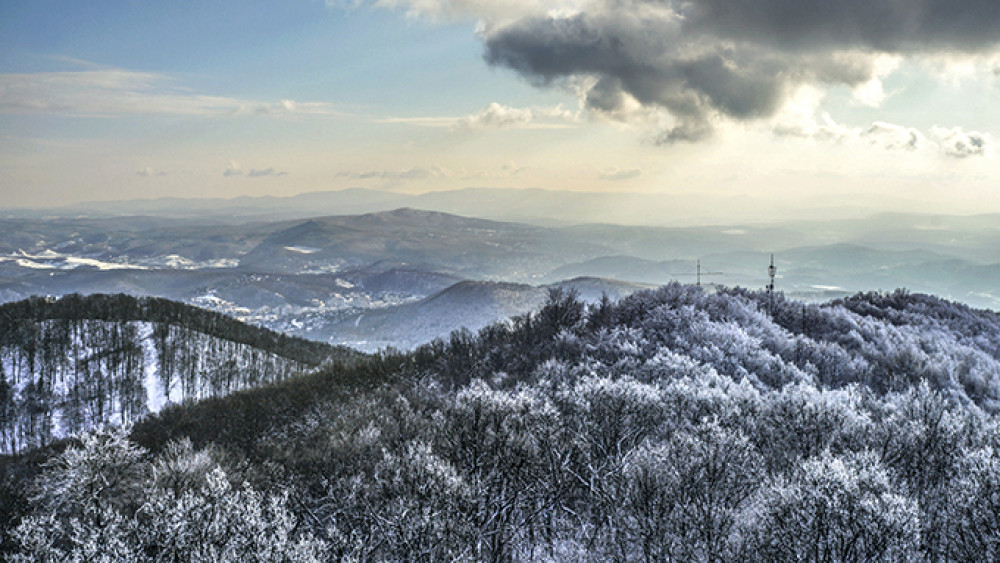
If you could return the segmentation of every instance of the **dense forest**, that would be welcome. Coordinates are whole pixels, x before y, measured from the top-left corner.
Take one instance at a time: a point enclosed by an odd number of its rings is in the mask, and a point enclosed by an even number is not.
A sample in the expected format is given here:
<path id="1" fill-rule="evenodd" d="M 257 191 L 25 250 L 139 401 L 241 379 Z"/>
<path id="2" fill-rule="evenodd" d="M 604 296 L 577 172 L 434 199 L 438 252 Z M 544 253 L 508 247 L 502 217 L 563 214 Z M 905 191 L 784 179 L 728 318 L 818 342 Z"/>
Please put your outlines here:
<path id="1" fill-rule="evenodd" d="M 164 299 L 131 297 L 124 295 L 71 295 L 58 299 L 36 298 L 0 305 L 0 452 L 17 452 L 46 444 L 79 431 L 114 424 L 128 424 L 162 408 L 166 404 L 228 394 L 236 390 L 272 383 L 313 368 L 339 350 L 324 344 L 291 337 L 241 323 L 224 315 Z"/>
<path id="2" fill-rule="evenodd" d="M 541 310 L 473 333 L 459 332 L 410 352 L 335 359 L 310 375 L 193 404 L 172 406 L 126 430 L 104 429 L 3 463 L 3 548 L 12 560 L 318 561 L 322 560 L 619 561 L 983 561 L 1000 559 L 1000 314 L 903 291 L 863 294 L 817 306 L 739 289 L 705 293 L 700 287 L 672 285 L 586 306 L 571 293 L 554 290 Z"/>

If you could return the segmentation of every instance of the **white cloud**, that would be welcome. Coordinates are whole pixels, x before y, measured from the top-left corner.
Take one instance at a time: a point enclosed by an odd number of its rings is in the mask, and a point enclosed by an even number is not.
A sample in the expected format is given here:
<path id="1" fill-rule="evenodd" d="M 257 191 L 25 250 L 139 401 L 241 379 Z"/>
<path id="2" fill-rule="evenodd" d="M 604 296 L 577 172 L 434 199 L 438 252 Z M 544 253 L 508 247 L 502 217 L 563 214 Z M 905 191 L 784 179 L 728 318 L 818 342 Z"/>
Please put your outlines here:
<path id="1" fill-rule="evenodd" d="M 400 124 L 420 127 L 445 128 L 458 132 L 494 130 L 510 128 L 522 128 L 537 129 L 570 127 L 572 123 L 578 121 L 578 115 L 566 109 L 561 105 L 546 107 L 516 108 L 494 102 L 478 112 L 460 117 L 436 116 L 395 117 L 374 118 L 373 123 Z"/>
<path id="2" fill-rule="evenodd" d="M 159 171 L 149 166 L 147 166 L 140 169 L 136 170 L 136 175 L 143 177 L 165 176 L 167 173 L 163 171 Z"/>
<path id="3" fill-rule="evenodd" d="M 883 54 L 875 56 L 872 62 L 873 67 L 870 79 L 854 86 L 851 92 L 856 103 L 871 107 L 880 107 L 890 95 L 884 91 L 883 80 L 899 68 L 903 60 L 902 56 Z"/>
<path id="4" fill-rule="evenodd" d="M 860 129 L 852 128 L 837 123 L 828 113 L 820 111 L 825 95 L 823 91 L 813 86 L 807 85 L 799 88 L 794 94 L 790 95 L 785 104 L 770 122 L 770 127 L 773 134 L 781 136 L 810 138 L 818 140 L 839 142 L 860 135 Z"/>
<path id="5" fill-rule="evenodd" d="M 505 106 L 495 102 L 478 112 L 458 119 L 455 124 L 455 128 L 465 130 L 499 129 L 517 126 L 522 126 L 530 124 L 534 118 L 533 113 L 530 109 Z"/>
<path id="6" fill-rule="evenodd" d="M 642 175 L 642 171 L 639 169 L 620 169 L 616 167 L 612 167 L 602 171 L 599 176 L 600 179 L 608 181 L 619 181 L 633 179 Z"/>
<path id="7" fill-rule="evenodd" d="M 439 165 L 435 164 L 428 167 L 416 167 L 400 170 L 378 170 L 356 171 L 345 171 L 337 174 L 338 177 L 343 177 L 359 179 L 405 180 L 414 180 L 436 178 L 449 178 L 455 176 L 455 173 L 449 169 Z"/>
<path id="8" fill-rule="evenodd" d="M 372 122 L 384 124 L 400 124 L 420 127 L 443 128 L 448 128 L 453 126 L 456 120 L 456 117 L 384 117 L 372 119 Z"/>
<path id="9" fill-rule="evenodd" d="M 981 156 L 991 154 L 995 146 L 995 142 L 990 134 L 973 131 L 965 132 L 959 127 L 949 128 L 934 126 L 931 133 L 938 139 L 942 150 L 945 155 L 956 158 L 965 158 L 971 156 Z"/>
<path id="10" fill-rule="evenodd" d="M 478 19 L 484 24 L 510 21 L 521 17 L 571 13 L 578 11 L 589 1 L 583 0 L 327 0 L 326 5 L 336 8 L 351 8 L 366 4 L 383 8 L 403 11 L 410 18 L 424 18 L 434 21 L 452 21 L 462 19 Z"/>
<path id="11" fill-rule="evenodd" d="M 577 119 L 576 115 L 560 106 L 545 108 L 519 108 L 507 106 L 493 102 L 481 111 L 459 118 L 451 125 L 454 130 L 463 131 L 490 130 L 510 128 L 561 128 Z"/>
<path id="12" fill-rule="evenodd" d="M 891 150 L 902 150 L 913 151 L 924 147 L 926 143 L 926 137 L 919 131 L 913 128 L 879 121 L 871 124 L 861 135 L 863 139 L 868 141 L 872 144 Z"/>
<path id="13" fill-rule="evenodd" d="M 198 94 L 174 85 L 176 81 L 167 75 L 115 69 L 51 72 L 23 74 L 0 74 L 0 113 L 15 114 L 61 114 L 77 116 L 112 116 L 130 114 L 146 114 L 198 116 L 283 115 L 299 114 L 341 116 L 330 104 L 318 102 L 301 103 L 288 100 L 273 102 Z"/>
<path id="14" fill-rule="evenodd" d="M 258 177 L 275 176 L 287 176 L 289 173 L 282 171 L 277 171 L 273 168 L 268 168 L 259 170 L 257 169 L 252 169 L 247 173 L 247 177 L 254 178 Z"/>
<path id="15" fill-rule="evenodd" d="M 933 53 L 922 56 L 918 60 L 919 67 L 930 76 L 940 82 L 955 88 L 960 88 L 964 83 L 975 80 L 980 77 L 1000 74 L 1000 51 L 981 53 L 963 53 L 959 52 Z"/>
<path id="16" fill-rule="evenodd" d="M 273 168 L 257 169 L 251 169 L 245 172 L 239 162 L 233 160 L 228 163 L 226 170 L 222 174 L 226 177 L 245 176 L 248 178 L 256 178 L 274 176 L 287 176 L 288 172 L 278 171 Z"/>
<path id="17" fill-rule="evenodd" d="M 528 169 L 528 167 L 519 165 L 515 161 L 510 161 L 497 168 L 480 170 L 471 172 L 459 171 L 463 178 L 472 179 L 488 179 L 492 180 L 513 178 Z"/>
<path id="18" fill-rule="evenodd" d="M 800 102 L 787 107 L 772 122 L 772 132 L 779 136 L 790 136 L 842 143 L 857 142 L 887 150 L 915 151 L 932 150 L 949 157 L 960 158 L 992 155 L 996 143 L 991 134 L 975 131 L 965 131 L 960 127 L 949 128 L 937 126 L 931 127 L 930 138 L 916 128 L 880 121 L 874 122 L 866 128 L 852 127 L 837 123 L 830 115 L 824 112 L 816 116 L 820 98 L 811 98 L 807 95 L 794 97 Z"/>
<path id="19" fill-rule="evenodd" d="M 223 176 L 228 177 L 243 175 L 243 171 L 239 163 L 231 160 L 223 174 Z"/>

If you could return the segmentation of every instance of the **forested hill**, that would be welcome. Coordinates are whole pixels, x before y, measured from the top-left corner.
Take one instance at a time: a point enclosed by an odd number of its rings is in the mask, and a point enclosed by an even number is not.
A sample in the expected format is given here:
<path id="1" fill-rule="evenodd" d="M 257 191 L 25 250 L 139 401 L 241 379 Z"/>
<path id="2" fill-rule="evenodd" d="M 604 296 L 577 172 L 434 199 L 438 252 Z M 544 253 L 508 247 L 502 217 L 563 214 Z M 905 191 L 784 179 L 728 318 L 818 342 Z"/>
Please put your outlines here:
<path id="1" fill-rule="evenodd" d="M 170 404 L 227 394 L 233 391 L 284 380 L 291 375 L 313 369 L 332 356 L 351 356 L 355 352 L 250 326 L 223 315 L 165 299 L 132 297 L 125 295 L 70 295 L 60 299 L 34 298 L 0 306 L 0 452 L 15 452 L 47 443 L 80 430 L 135 421 Z"/>
<path id="2" fill-rule="evenodd" d="M 415 361 L 456 386 L 487 375 L 517 381 L 538 379 L 542 374 L 567 370 L 599 376 L 626 375 L 643 380 L 658 380 L 684 374 L 713 372 L 764 389 L 779 389 L 789 384 L 811 384 L 831 389 L 856 384 L 881 394 L 924 382 L 960 404 L 976 405 L 990 412 L 1000 411 L 1000 314 L 905 290 L 865 293 L 819 305 L 789 300 L 779 293 L 771 300 L 763 293 L 736 288 L 707 293 L 698 288 L 674 283 L 653 291 L 640 292 L 615 303 L 606 300 L 589 308 L 566 292 L 556 293 L 538 314 L 485 328 L 480 334 L 459 333 L 416 350 Z"/>
<path id="3" fill-rule="evenodd" d="M 53 320 L 72 321 L 147 322 L 173 324 L 214 337 L 247 345 L 295 361 L 311 365 L 318 365 L 332 354 L 352 354 L 346 347 L 335 347 L 325 343 L 299 338 L 241 322 L 224 314 L 175 301 L 156 297 L 136 297 L 124 294 L 97 294 L 87 295 L 71 294 L 60 298 L 36 297 L 0 305 L 0 345 L 16 344 L 24 327 L 36 322 Z"/>
<path id="4" fill-rule="evenodd" d="M 150 559 L 196 561 L 217 553 L 232 553 L 237 560 L 478 561 L 996 561 L 1000 550 L 1000 315 L 905 291 L 863 294 L 818 306 L 736 288 L 707 293 L 701 287 L 672 285 L 586 306 L 571 293 L 554 289 L 541 310 L 480 330 L 458 332 L 406 354 L 386 353 L 324 368 L 303 378 L 163 411 L 125 432 L 105 431 L 85 436 L 42 468 L 23 458 L 5 468 L 2 502 L 9 506 L 3 548 L 26 560 L 121 560 L 138 553 Z"/>

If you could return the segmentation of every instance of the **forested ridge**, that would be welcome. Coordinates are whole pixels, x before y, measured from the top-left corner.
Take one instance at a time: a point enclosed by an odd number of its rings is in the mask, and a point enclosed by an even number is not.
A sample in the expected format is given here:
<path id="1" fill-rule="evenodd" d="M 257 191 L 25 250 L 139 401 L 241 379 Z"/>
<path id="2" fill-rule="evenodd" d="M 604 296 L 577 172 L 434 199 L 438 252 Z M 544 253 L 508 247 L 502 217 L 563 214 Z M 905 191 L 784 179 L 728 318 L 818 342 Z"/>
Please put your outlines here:
<path id="1" fill-rule="evenodd" d="M 129 424 L 169 404 L 228 394 L 232 391 L 276 382 L 315 368 L 333 355 L 352 355 L 353 352 L 247 325 L 224 315 L 164 299 L 131 297 L 126 295 L 70 295 L 60 299 L 36 298 L 0 305 L 0 453 L 13 453 L 43 445 L 73 433 L 112 424 Z"/>
<path id="2" fill-rule="evenodd" d="M 1000 559 L 1000 401 L 1000 314 L 905 291 L 870 293 L 816 306 L 735 288 L 709 294 L 697 287 L 673 284 L 622 299 L 585 306 L 571 293 L 555 291 L 540 311 L 472 333 L 460 331 L 408 354 L 392 353 L 336 361 L 305 377 L 192 405 L 172 406 L 127 431 L 105 430 L 4 465 L 5 550 L 15 560 L 101 559 L 303 561 L 307 560 L 638 561 L 980 561 Z"/>
<path id="3" fill-rule="evenodd" d="M 248 345 L 291 360 L 317 366 L 334 352 L 349 353 L 346 349 L 281 333 L 247 324 L 221 313 L 158 297 L 136 297 L 125 294 L 95 294 L 87 295 L 71 294 L 59 298 L 35 297 L 0 305 L 0 338 L 4 338 L 4 344 L 23 341 L 21 331 L 34 322 L 53 320 L 73 321 L 82 320 L 117 322 L 137 321 L 179 325 L 206 335 Z"/>

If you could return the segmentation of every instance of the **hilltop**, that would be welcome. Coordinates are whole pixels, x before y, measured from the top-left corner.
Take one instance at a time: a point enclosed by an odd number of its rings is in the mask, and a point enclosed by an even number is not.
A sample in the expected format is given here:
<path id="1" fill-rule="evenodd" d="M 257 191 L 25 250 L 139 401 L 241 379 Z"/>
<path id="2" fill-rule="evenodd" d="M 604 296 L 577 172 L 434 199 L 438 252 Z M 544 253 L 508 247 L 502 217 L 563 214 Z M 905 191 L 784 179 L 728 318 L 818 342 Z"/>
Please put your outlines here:
<path id="1" fill-rule="evenodd" d="M 41 452 L 3 469 L 11 479 L 2 499 L 12 510 L 7 529 L 23 553 L 71 555 L 85 548 L 72 534 L 115 534 L 124 550 L 191 552 L 274 533 L 283 539 L 271 548 L 331 558 L 471 560 L 678 560 L 771 561 L 820 553 L 832 560 L 988 560 L 995 558 L 1000 464 L 995 448 L 1000 438 L 1000 314 L 906 291 L 862 293 L 819 305 L 738 289 L 706 290 L 672 284 L 586 305 L 571 291 L 552 288 L 539 310 L 474 332 L 460 331 L 406 353 L 389 352 L 334 363 L 275 385 L 165 409 L 126 433 L 109 431 L 86 435 L 63 452 Z M 197 523 L 209 512 L 235 532 L 215 540 L 176 531 L 169 522 Z M 85 490 L 93 475 L 120 475 L 106 498 L 75 500 L 62 491 Z M 33 481 L 35 504 L 25 502 L 28 479 Z M 47 517 L 78 526 L 42 526 Z M 52 455 L 56 460 L 40 470 L 38 462 Z"/>

